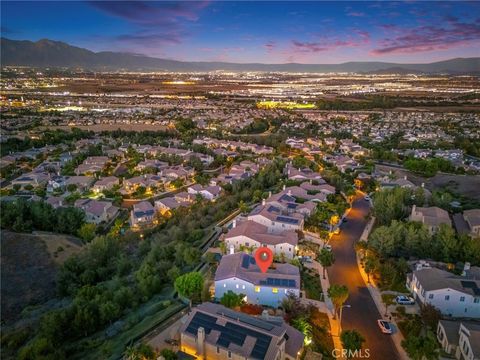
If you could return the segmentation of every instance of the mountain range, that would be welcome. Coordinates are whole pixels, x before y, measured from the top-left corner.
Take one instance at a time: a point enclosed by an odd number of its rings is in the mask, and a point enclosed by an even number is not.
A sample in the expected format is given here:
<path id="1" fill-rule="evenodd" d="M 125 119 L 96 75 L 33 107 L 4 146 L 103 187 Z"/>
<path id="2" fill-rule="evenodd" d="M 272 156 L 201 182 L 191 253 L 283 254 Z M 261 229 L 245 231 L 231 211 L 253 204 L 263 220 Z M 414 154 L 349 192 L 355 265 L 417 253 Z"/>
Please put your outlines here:
<path id="1" fill-rule="evenodd" d="M 395 73 L 438 73 L 461 74 L 480 74 L 480 57 L 470 58 L 457 58 L 437 62 L 417 64 L 405 64 L 382 62 L 349 62 L 338 64 L 305 64 L 295 63 L 275 64 L 253 63 L 205 62 L 192 62 L 163 59 L 128 53 L 110 52 L 95 52 L 58 41 L 44 39 L 34 42 L 26 40 L 13 40 L 1 37 L 1 66 L 26 66 L 42 68 L 50 67 L 77 68 L 100 71 L 122 70 L 137 71 L 212 71 L 216 70 L 237 71 L 288 72 L 316 72 L 320 73 L 335 72 L 378 73 L 382 74 Z"/>

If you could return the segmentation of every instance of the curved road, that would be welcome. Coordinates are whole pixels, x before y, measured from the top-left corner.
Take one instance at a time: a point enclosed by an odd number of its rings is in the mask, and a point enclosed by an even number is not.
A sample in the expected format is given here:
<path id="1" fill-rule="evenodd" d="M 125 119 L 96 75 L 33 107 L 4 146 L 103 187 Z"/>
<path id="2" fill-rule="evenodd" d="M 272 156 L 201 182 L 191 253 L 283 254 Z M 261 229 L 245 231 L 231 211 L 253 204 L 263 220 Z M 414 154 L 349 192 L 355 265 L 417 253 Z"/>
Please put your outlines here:
<path id="1" fill-rule="evenodd" d="M 328 270 L 330 284 L 346 285 L 349 290 L 349 297 L 345 303 L 352 307 L 343 309 L 342 322 L 342 330 L 356 329 L 366 338 L 363 349 L 369 349 L 371 360 L 395 360 L 400 358 L 393 342 L 389 335 L 382 334 L 376 323 L 377 319 L 382 318 L 358 270 L 354 245 L 361 235 L 367 223 L 366 217 L 369 212 L 369 203 L 363 199 L 363 195 L 357 194 L 353 206 L 347 217 L 347 222 L 341 226 L 341 233 L 333 236 L 330 242 L 334 252 L 336 261 Z"/>

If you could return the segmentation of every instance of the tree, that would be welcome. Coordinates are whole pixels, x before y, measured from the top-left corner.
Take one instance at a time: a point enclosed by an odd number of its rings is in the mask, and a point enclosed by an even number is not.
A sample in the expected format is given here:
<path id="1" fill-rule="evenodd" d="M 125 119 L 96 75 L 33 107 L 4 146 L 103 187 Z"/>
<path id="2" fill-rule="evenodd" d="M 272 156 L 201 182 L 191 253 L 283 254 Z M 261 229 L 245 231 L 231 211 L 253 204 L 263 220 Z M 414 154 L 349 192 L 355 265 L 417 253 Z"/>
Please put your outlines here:
<path id="1" fill-rule="evenodd" d="M 341 342 L 344 349 L 347 350 L 347 358 L 351 358 L 353 354 L 357 351 L 361 350 L 362 346 L 365 341 L 365 339 L 358 331 L 354 330 L 345 330 L 341 332 L 340 338 Z"/>
<path id="2" fill-rule="evenodd" d="M 90 242 L 95 236 L 96 227 L 95 224 L 91 223 L 84 223 L 80 228 L 76 234 L 86 242 Z"/>
<path id="3" fill-rule="evenodd" d="M 385 305 L 385 315 L 383 316 L 387 316 L 388 312 L 388 309 L 390 305 L 394 305 L 395 303 L 395 295 L 387 294 L 381 294 L 382 300 Z"/>
<path id="4" fill-rule="evenodd" d="M 224 294 L 220 300 L 220 303 L 225 306 L 229 308 L 235 308 L 241 306 L 244 302 L 243 298 L 244 299 L 245 295 L 243 294 L 237 294 L 230 290 L 228 292 L 224 293 Z"/>
<path id="5" fill-rule="evenodd" d="M 238 205 L 239 209 L 242 214 L 246 214 L 247 213 L 249 208 L 248 207 L 246 203 L 242 200 L 241 200 Z"/>
<path id="6" fill-rule="evenodd" d="M 323 277 L 325 280 L 326 276 L 326 268 L 333 265 L 335 261 L 335 258 L 333 252 L 326 249 L 327 248 L 322 248 L 319 254 L 318 258 L 323 268 Z"/>
<path id="7" fill-rule="evenodd" d="M 125 351 L 124 354 L 124 359 L 127 360 L 152 360 L 156 359 L 156 355 L 153 349 L 150 345 L 143 343 L 139 344 L 141 345 L 135 346 L 128 346 Z"/>
<path id="8" fill-rule="evenodd" d="M 369 284 L 370 282 L 370 276 L 375 270 L 377 266 L 377 259 L 371 255 L 367 255 L 365 262 L 364 269 L 364 270 L 367 275 L 367 280 Z"/>
<path id="9" fill-rule="evenodd" d="M 427 331 L 427 334 L 424 336 L 418 336 L 414 334 L 409 334 L 402 342 L 402 346 L 412 360 L 434 360 L 438 359 L 439 353 L 438 345 L 437 341 L 435 337 L 431 331 Z"/>
<path id="10" fill-rule="evenodd" d="M 304 343 L 307 345 L 311 343 L 312 339 L 312 326 L 308 319 L 308 318 L 301 316 L 303 317 L 299 317 L 292 320 L 292 326 L 299 331 L 304 335 Z"/>
<path id="11" fill-rule="evenodd" d="M 199 299 L 203 288 L 204 280 L 202 274 L 198 272 L 191 272 L 180 276 L 176 278 L 174 285 L 179 294 L 180 295 L 187 298 L 192 302 L 194 300 Z"/>
<path id="12" fill-rule="evenodd" d="M 343 306 L 349 295 L 349 293 L 348 288 L 344 285 L 339 285 L 335 284 L 330 286 L 327 292 L 332 301 L 335 308 L 335 317 L 340 310 L 340 314 L 341 314 L 341 310 Z"/>
<path id="13" fill-rule="evenodd" d="M 175 352 L 169 349 L 163 349 L 160 353 L 161 356 L 166 360 L 177 360 L 178 358 L 178 357 Z"/>

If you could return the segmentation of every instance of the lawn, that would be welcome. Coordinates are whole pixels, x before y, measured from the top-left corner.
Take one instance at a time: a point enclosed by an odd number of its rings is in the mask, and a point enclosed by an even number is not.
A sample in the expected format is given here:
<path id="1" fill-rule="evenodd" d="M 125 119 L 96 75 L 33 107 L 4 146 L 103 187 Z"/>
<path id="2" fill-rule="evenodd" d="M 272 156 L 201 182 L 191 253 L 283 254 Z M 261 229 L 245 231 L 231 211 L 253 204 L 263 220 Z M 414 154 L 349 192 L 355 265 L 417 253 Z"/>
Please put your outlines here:
<path id="1" fill-rule="evenodd" d="M 305 292 L 307 298 L 322 301 L 322 289 L 320 281 L 320 276 L 316 271 L 308 269 L 303 269 L 301 273 L 302 284 L 302 288 Z"/>

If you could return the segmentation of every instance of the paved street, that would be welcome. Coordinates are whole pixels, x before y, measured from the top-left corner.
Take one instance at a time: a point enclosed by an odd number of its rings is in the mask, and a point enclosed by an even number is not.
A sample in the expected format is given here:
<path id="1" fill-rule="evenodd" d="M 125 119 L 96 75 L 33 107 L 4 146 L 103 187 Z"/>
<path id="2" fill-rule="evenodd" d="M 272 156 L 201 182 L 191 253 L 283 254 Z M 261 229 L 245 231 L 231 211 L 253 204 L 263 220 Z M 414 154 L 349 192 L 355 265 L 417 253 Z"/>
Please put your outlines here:
<path id="1" fill-rule="evenodd" d="M 369 203 L 363 199 L 363 196 L 358 195 L 354 202 L 353 207 L 347 217 L 347 222 L 342 225 L 340 234 L 333 236 L 330 242 L 336 257 L 336 261 L 334 265 L 328 269 L 330 284 L 342 284 L 348 286 L 350 295 L 346 303 L 352 308 L 343 308 L 342 329 L 356 329 L 367 339 L 363 349 L 370 349 L 370 359 L 379 360 L 395 360 L 400 358 L 392 340 L 389 335 L 385 335 L 381 333 L 375 321 L 381 317 L 360 273 L 358 270 L 354 245 L 360 237 L 367 222 L 365 218 L 369 210 Z"/>

